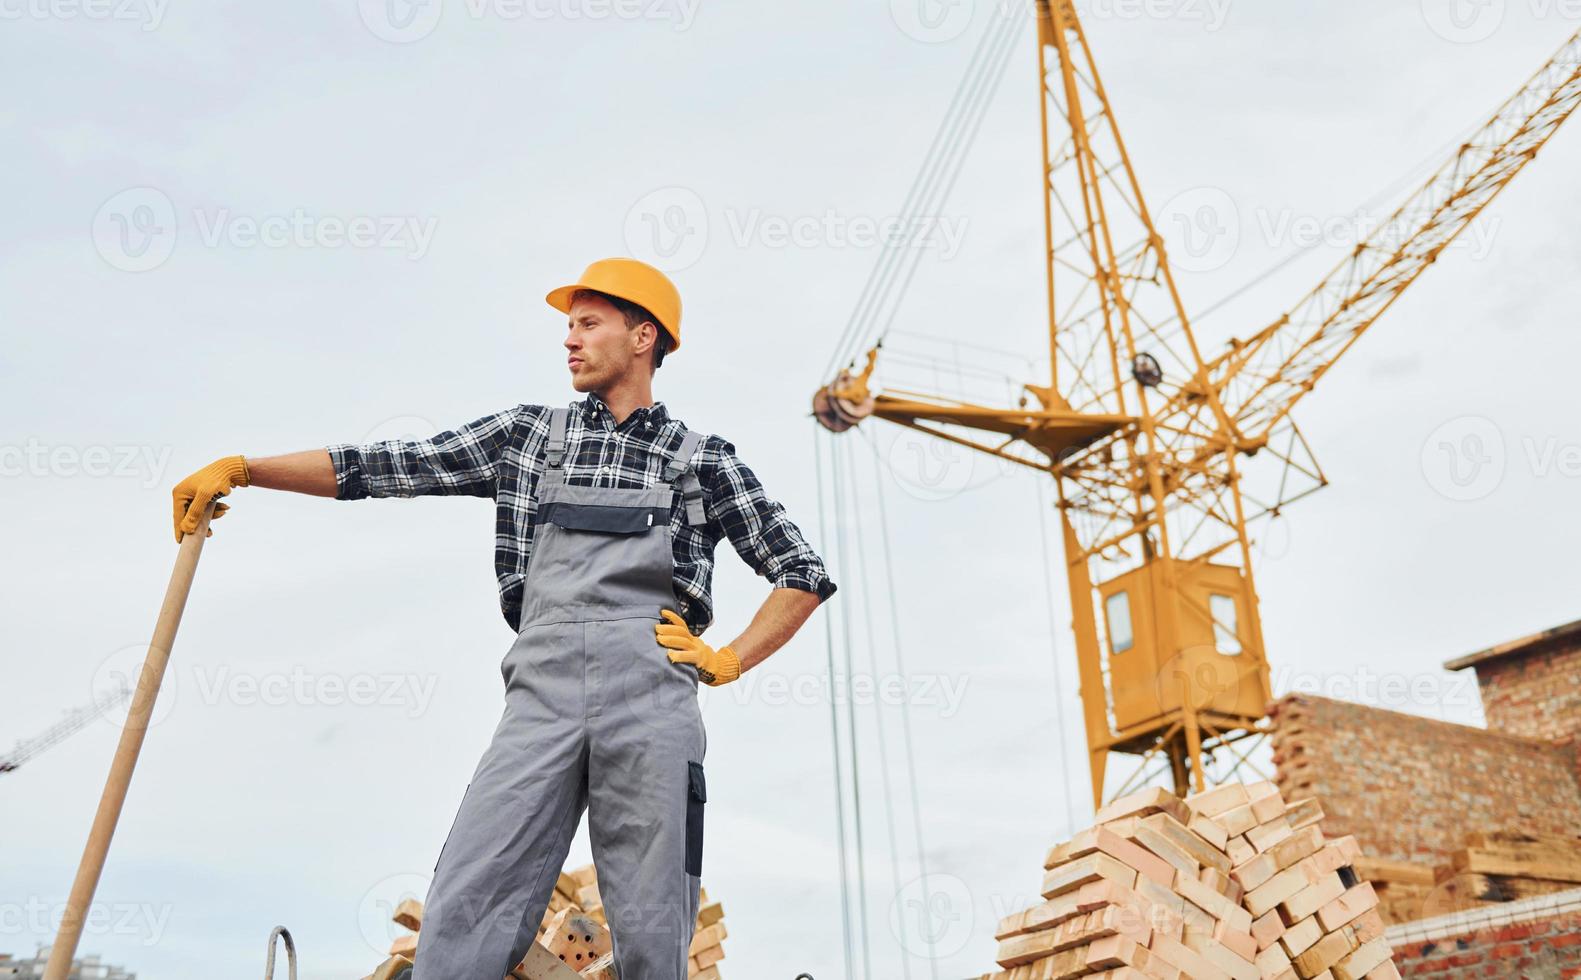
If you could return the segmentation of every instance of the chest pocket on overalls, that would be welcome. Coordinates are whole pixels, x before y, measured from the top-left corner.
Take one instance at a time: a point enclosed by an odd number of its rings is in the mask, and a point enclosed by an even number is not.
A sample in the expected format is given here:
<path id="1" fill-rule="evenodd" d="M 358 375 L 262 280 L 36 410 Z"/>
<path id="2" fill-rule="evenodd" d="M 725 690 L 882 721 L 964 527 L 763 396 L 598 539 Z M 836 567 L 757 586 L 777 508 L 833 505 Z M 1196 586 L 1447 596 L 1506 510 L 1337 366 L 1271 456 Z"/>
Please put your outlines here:
<path id="1" fill-rule="evenodd" d="M 541 504 L 538 517 L 540 522 L 555 525 L 563 529 L 616 534 L 631 534 L 642 533 L 655 526 L 664 527 L 670 523 L 670 506 L 635 507 L 631 506 L 609 506 L 556 500 Z"/>

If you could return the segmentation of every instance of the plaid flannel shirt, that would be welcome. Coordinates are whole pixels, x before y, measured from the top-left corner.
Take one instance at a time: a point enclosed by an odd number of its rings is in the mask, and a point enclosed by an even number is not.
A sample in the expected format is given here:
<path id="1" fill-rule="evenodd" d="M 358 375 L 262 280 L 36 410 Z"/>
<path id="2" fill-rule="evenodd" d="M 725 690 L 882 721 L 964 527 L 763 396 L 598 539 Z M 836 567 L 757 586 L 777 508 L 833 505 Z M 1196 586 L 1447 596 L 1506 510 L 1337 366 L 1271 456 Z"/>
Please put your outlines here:
<path id="1" fill-rule="evenodd" d="M 496 501 L 495 559 L 502 611 L 512 630 L 519 629 L 522 594 L 533 540 L 537 482 L 542 472 L 551 414 L 548 406 L 523 404 L 425 439 L 327 446 L 336 471 L 337 499 L 455 495 L 490 497 Z M 768 497 L 756 475 L 737 457 L 734 445 L 716 435 L 706 435 L 691 459 L 704 493 L 706 524 L 694 527 L 683 523 L 684 509 L 675 506 L 671 517 L 675 578 L 680 613 L 696 635 L 702 633 L 713 620 L 711 588 L 715 549 L 721 537 L 729 541 L 748 566 L 775 585 L 816 593 L 821 602 L 837 590 L 824 565 L 780 504 Z M 565 481 L 572 485 L 629 488 L 653 487 L 662 472 L 661 448 L 674 452 L 682 438 L 684 423 L 671 417 L 662 402 L 636 409 L 619 426 L 603 400 L 593 393 L 569 406 Z"/>

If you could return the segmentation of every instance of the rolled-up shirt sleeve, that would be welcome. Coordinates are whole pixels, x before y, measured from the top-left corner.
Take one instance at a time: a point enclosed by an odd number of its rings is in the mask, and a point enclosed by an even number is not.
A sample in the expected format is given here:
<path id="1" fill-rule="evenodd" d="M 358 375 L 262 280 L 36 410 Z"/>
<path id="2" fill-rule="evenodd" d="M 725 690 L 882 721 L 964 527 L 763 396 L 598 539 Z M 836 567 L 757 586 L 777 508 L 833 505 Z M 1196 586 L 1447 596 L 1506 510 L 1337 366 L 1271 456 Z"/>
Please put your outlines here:
<path id="1" fill-rule="evenodd" d="M 719 462 L 705 474 L 704 490 L 707 515 L 720 535 L 727 538 L 747 565 L 778 588 L 794 588 L 817 594 L 821 603 L 837 590 L 824 564 L 780 503 L 768 497 L 757 475 L 737 456 L 734 444 L 714 436 Z"/>
<path id="2" fill-rule="evenodd" d="M 399 498 L 427 495 L 462 495 L 493 497 L 498 483 L 500 461 L 510 438 L 520 408 L 514 408 L 482 417 L 456 429 L 446 430 L 424 440 L 392 440 L 363 444 L 338 443 L 327 446 L 334 467 L 338 499 Z"/>

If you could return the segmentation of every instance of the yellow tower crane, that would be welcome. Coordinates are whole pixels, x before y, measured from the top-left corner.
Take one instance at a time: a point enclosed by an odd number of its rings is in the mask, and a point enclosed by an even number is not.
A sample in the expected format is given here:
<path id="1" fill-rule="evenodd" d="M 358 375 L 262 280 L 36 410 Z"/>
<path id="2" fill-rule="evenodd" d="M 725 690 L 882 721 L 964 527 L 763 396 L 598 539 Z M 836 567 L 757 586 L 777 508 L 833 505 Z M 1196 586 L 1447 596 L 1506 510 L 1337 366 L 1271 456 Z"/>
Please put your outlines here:
<path id="1" fill-rule="evenodd" d="M 1575 35 L 1382 225 L 1283 317 L 1210 357 L 1198 345 L 1082 27 L 1070 0 L 1035 0 L 1042 130 L 1050 376 L 1044 384 L 1026 383 L 1017 408 L 995 407 L 917 391 L 876 388 L 877 345 L 814 394 L 813 411 L 822 426 L 841 433 L 872 415 L 1050 475 L 1057 488 L 1095 808 L 1103 804 L 1108 756 L 1113 752 L 1142 757 L 1132 781 L 1165 757 L 1177 792 L 1206 789 L 1203 759 L 1221 750 L 1244 762 L 1243 740 L 1264 733 L 1270 688 L 1247 525 L 1327 483 L 1290 412 L 1329 369 L 1533 157 L 1581 101 L 1581 31 Z M 1279 470 L 1272 495 L 1253 493 L 1246 482 L 1252 469 L 1266 466 Z"/>

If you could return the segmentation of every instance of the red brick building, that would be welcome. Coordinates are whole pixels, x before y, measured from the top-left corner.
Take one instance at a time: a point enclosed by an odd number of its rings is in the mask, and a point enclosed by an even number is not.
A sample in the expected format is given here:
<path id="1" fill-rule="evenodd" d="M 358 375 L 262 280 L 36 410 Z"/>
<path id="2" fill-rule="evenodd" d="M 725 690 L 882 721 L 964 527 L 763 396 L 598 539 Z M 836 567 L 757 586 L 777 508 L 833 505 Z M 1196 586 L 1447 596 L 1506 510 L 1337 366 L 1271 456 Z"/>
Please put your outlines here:
<path id="1" fill-rule="evenodd" d="M 1489 730 L 1550 741 L 1573 740 L 1581 731 L 1581 620 L 1576 621 L 1446 662 L 1445 667 L 1450 670 L 1475 669 Z"/>
<path id="2" fill-rule="evenodd" d="M 1581 620 L 1447 661 L 1446 670 L 1475 669 L 1487 727 L 1467 726 L 1314 696 L 1288 695 L 1271 705 L 1276 780 L 1285 798 L 1318 797 L 1325 811 L 1324 834 L 1356 836 L 1368 861 L 1356 867 L 1378 887 L 1400 971 L 1407 976 L 1548 977 L 1581 976 L 1581 876 L 1565 862 L 1535 863 L 1497 874 L 1474 862 L 1475 846 L 1531 848 L 1533 854 L 1550 855 L 1581 837 Z M 1519 865 L 1520 852 L 1487 851 L 1491 862 L 1503 856 Z"/>

